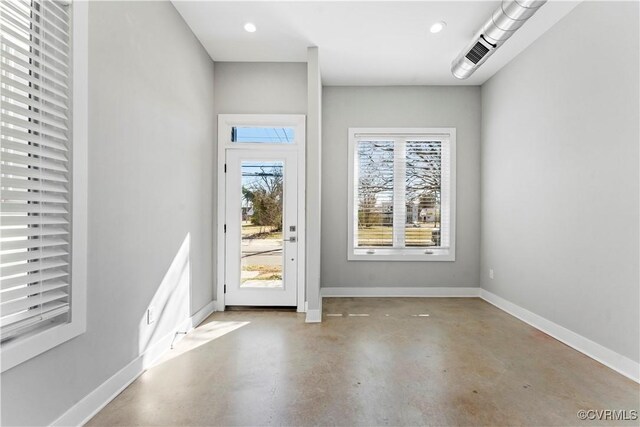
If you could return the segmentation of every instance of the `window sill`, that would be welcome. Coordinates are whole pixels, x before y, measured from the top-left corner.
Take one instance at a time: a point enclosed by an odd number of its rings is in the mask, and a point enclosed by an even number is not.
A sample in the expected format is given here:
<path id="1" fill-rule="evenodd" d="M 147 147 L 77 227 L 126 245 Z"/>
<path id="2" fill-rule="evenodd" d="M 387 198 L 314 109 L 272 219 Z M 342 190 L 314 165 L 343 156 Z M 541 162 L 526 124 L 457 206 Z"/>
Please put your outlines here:
<path id="1" fill-rule="evenodd" d="M 348 253 L 348 261 L 449 261 L 447 262 L 455 261 L 455 252 L 450 248 L 389 248 L 359 249 L 353 249 Z"/>
<path id="2" fill-rule="evenodd" d="M 76 321 L 53 326 L 42 331 L 35 331 L 28 335 L 20 337 L 14 341 L 4 344 L 0 350 L 0 357 L 2 361 L 1 371 L 4 372 L 63 343 L 72 339 L 85 332 L 86 329 L 83 323 Z"/>

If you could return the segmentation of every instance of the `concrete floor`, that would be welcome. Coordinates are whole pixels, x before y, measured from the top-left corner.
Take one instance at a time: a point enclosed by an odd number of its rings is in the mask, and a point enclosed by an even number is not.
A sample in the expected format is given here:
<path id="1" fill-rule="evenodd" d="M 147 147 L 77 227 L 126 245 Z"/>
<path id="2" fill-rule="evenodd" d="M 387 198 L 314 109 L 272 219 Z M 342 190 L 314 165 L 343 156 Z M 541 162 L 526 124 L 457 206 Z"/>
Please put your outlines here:
<path id="1" fill-rule="evenodd" d="M 166 360 L 145 373 L 91 420 L 87 425 L 367 425 L 622 425 L 620 421 L 591 422 L 578 420 L 576 413 L 581 409 L 640 410 L 640 390 L 637 384 L 479 299 L 471 298 L 343 298 L 324 300 L 324 321 L 320 324 L 304 324 L 304 315 L 288 312 L 216 312 L 166 356 Z M 638 420 L 625 424 L 637 426 Z"/>

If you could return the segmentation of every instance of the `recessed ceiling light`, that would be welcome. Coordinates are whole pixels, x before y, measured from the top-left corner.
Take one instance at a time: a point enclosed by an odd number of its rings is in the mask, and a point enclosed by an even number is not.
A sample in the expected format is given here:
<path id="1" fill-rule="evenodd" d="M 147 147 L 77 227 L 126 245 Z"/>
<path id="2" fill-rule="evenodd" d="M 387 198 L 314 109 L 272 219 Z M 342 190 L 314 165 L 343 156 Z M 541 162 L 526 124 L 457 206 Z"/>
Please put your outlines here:
<path id="1" fill-rule="evenodd" d="M 430 28 L 430 32 L 435 34 L 441 32 L 446 26 L 446 22 L 442 21 L 441 21 L 434 23 Z"/>
<path id="2" fill-rule="evenodd" d="M 256 31 L 257 29 L 255 25 L 254 24 L 249 22 L 250 23 L 246 23 L 244 26 L 245 31 L 252 33 Z"/>

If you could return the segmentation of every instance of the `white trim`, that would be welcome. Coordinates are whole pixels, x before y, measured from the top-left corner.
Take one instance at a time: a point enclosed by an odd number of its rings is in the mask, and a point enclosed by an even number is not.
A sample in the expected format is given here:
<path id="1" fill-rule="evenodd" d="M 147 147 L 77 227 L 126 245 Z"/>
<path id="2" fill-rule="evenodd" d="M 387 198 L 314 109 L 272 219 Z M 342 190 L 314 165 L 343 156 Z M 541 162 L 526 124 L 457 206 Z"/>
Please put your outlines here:
<path id="1" fill-rule="evenodd" d="M 315 310 L 308 310 L 306 314 L 305 323 L 320 323 L 322 319 L 321 312 L 321 310 L 317 309 L 313 309 Z"/>
<path id="2" fill-rule="evenodd" d="M 480 294 L 480 287 L 321 287 L 321 293 L 322 297 L 478 297 Z"/>
<path id="3" fill-rule="evenodd" d="M 319 308 L 317 309 L 310 309 L 312 310 L 307 309 L 306 314 L 305 323 L 321 323 L 322 321 L 322 295 L 320 295 L 319 300 Z"/>
<path id="4" fill-rule="evenodd" d="M 297 312 L 306 312 L 306 308 L 305 304 L 306 300 L 306 236 L 307 232 L 306 227 L 306 207 L 307 203 L 306 198 L 306 146 L 307 142 L 306 127 L 306 115 L 299 115 L 299 122 L 295 132 L 303 131 L 303 138 L 302 142 L 298 147 L 298 163 L 297 167 L 298 189 L 298 216 L 297 220 L 298 230 L 297 234 L 298 238 L 297 262 L 297 280 L 298 284 L 297 297 Z"/>
<path id="5" fill-rule="evenodd" d="M 138 357 L 103 383 L 64 413 L 64 414 L 52 423 L 51 426 L 80 426 L 85 424 L 112 400 L 141 375 L 145 371 L 142 367 L 142 357 Z"/>
<path id="6" fill-rule="evenodd" d="M 88 14 L 89 6 L 88 1 L 76 1 L 71 4 L 73 25 L 73 61 L 72 148 L 72 175 L 73 181 L 72 216 L 72 242 L 71 249 L 72 253 L 71 300 L 71 324 L 76 324 L 75 329 L 76 336 L 82 334 L 86 331 L 88 277 L 87 275 L 88 239 L 88 105 L 88 57 L 89 19 Z"/>
<path id="7" fill-rule="evenodd" d="M 498 308 L 580 352 L 636 382 L 640 382 L 640 364 L 626 357 L 591 340 L 511 302 L 481 288 L 479 297 Z"/>
<path id="8" fill-rule="evenodd" d="M 348 261 L 415 261 L 455 261 L 455 254 L 452 253 L 452 249 L 442 248 L 401 248 L 384 247 L 374 249 L 374 254 L 367 253 L 372 249 L 368 248 L 354 248 L 348 255 Z"/>
<path id="9" fill-rule="evenodd" d="M 185 335 L 176 335 L 176 331 L 185 331 L 189 332 L 215 311 L 214 301 L 212 301 L 156 342 L 144 352 L 96 388 L 68 410 L 50 425 L 55 426 L 79 426 L 85 424 L 151 366 L 169 349 L 175 337 L 175 343 Z"/>
<path id="10" fill-rule="evenodd" d="M 3 345 L 1 352 L 1 372 L 6 371 L 79 335 L 86 331 L 87 248 L 88 144 L 88 1 L 74 1 L 71 19 L 72 35 L 72 136 L 71 144 L 72 160 L 72 229 L 71 254 L 72 258 L 71 273 L 71 320 L 67 323 L 59 325 Z"/>
<path id="11" fill-rule="evenodd" d="M 348 128 L 348 210 L 347 261 L 442 261 L 446 262 L 455 261 L 456 237 L 456 128 Z M 355 248 L 355 231 L 358 219 L 354 204 L 354 197 L 357 183 L 356 176 L 358 172 L 355 157 L 356 143 L 361 136 L 369 136 L 367 140 L 393 141 L 396 145 L 400 144 L 403 151 L 405 138 L 413 135 L 420 137 L 425 136 L 448 143 L 449 150 L 443 150 L 443 174 L 445 170 L 446 152 L 449 159 L 448 172 L 449 170 L 448 191 L 445 187 L 447 181 L 443 181 L 443 202 L 448 201 L 449 220 L 449 243 L 437 248 L 400 248 L 398 240 L 404 240 L 404 236 L 394 236 L 394 248 Z M 394 211 L 402 212 L 405 208 L 403 199 L 398 200 L 394 198 Z M 394 193 L 403 185 L 404 177 L 394 177 Z M 399 216 L 394 213 L 394 229 L 398 226 Z M 394 159 L 398 156 L 394 151 Z"/>
<path id="12" fill-rule="evenodd" d="M 305 312 L 306 290 L 306 276 L 305 272 L 306 264 L 306 185 L 305 181 L 306 173 L 306 116 L 301 114 L 218 114 L 217 165 L 217 196 L 215 202 L 217 206 L 217 222 L 214 228 L 214 238 L 217 250 L 217 271 L 216 278 L 217 286 L 214 290 L 217 311 L 225 311 L 225 298 L 224 289 L 226 273 L 225 268 L 225 239 L 224 228 L 226 215 L 225 210 L 226 181 L 225 177 L 226 149 L 264 149 L 268 147 L 273 147 L 282 150 L 293 150 L 298 152 L 298 243 L 297 257 L 298 261 L 297 300 L 297 312 Z M 282 126 L 295 128 L 294 143 L 290 144 L 246 143 L 234 143 L 230 141 L 231 127 L 240 125 L 253 126 Z"/>
<path id="13" fill-rule="evenodd" d="M 215 301 L 211 301 L 189 318 L 190 324 L 190 330 L 197 327 L 212 314 L 216 311 L 215 306 Z"/>

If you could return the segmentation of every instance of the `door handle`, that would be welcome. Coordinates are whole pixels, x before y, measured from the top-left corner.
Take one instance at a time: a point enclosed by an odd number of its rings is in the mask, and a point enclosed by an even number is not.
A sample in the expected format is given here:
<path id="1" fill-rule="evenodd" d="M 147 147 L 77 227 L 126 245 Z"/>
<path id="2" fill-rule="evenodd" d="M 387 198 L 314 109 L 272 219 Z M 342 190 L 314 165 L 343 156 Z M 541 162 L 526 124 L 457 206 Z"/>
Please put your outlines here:
<path id="1" fill-rule="evenodd" d="M 297 240 L 296 236 L 292 236 L 287 239 L 283 239 L 284 242 L 291 242 L 293 243 L 297 241 Z"/>

